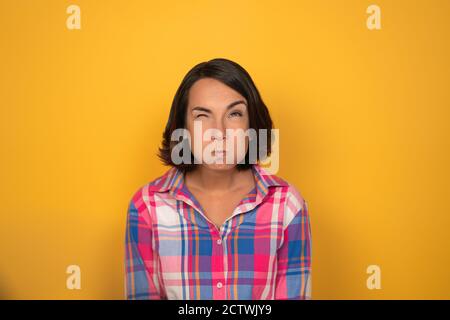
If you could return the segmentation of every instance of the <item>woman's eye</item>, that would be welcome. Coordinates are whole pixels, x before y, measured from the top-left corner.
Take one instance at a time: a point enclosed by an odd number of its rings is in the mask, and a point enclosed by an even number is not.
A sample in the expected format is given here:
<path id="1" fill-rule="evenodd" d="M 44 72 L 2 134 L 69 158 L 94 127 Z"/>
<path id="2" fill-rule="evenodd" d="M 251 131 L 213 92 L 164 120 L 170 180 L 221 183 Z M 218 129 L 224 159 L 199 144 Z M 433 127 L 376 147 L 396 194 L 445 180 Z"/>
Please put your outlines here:
<path id="1" fill-rule="evenodd" d="M 236 116 L 240 116 L 238 117 L 242 116 L 242 113 L 237 111 L 236 111 L 232 113 L 231 112 L 230 116 L 235 117 Z"/>
<path id="2" fill-rule="evenodd" d="M 199 118 L 203 116 L 206 117 L 206 115 L 204 114 L 200 114 L 196 116 L 195 115 L 195 119 Z"/>

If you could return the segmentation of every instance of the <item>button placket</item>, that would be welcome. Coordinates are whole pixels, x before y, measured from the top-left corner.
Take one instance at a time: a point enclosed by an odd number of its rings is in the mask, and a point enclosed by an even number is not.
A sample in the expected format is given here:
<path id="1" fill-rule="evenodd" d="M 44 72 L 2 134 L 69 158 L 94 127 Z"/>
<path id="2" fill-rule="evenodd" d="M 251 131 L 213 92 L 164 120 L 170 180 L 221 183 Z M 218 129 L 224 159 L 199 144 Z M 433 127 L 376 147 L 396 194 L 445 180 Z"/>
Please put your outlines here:
<path id="1" fill-rule="evenodd" d="M 225 285 L 225 272 L 224 257 L 223 238 L 222 234 L 223 226 L 220 227 L 220 231 L 217 226 L 215 226 L 217 231 L 219 232 L 215 233 L 211 240 L 215 242 L 215 245 L 213 245 L 212 254 L 213 255 L 212 260 L 212 268 L 215 272 L 214 273 L 215 275 L 213 279 L 213 299 L 226 299 L 226 291 L 224 287 Z"/>

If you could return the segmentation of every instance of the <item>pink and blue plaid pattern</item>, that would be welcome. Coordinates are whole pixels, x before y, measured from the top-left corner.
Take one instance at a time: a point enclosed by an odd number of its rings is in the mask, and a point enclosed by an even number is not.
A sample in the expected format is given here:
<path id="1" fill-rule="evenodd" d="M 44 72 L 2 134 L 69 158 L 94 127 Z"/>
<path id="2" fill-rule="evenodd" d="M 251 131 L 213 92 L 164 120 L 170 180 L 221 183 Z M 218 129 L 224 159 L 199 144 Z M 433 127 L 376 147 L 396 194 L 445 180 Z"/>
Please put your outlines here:
<path id="1" fill-rule="evenodd" d="M 257 185 L 240 203 L 219 230 L 204 214 L 200 204 L 184 185 L 184 174 L 173 166 L 165 174 L 140 188 L 133 196 L 129 204 L 126 227 L 125 256 L 125 289 L 126 299 L 138 299 L 219 300 L 311 299 L 311 231 L 307 203 L 295 187 L 277 176 L 269 174 L 256 163 L 252 168 Z"/>

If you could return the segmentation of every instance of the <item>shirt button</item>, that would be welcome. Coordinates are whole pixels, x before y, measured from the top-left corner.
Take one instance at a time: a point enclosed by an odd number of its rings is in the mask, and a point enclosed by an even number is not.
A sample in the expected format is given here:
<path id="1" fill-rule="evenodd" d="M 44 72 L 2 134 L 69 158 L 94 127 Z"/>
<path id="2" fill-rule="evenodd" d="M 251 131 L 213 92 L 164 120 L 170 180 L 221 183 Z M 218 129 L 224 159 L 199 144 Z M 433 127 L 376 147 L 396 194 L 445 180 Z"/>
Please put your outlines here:
<path id="1" fill-rule="evenodd" d="M 222 282 L 218 282 L 217 284 L 217 288 L 222 288 Z"/>
<path id="2" fill-rule="evenodd" d="M 223 240 L 219 239 L 216 241 L 219 246 L 222 242 L 222 241 Z"/>

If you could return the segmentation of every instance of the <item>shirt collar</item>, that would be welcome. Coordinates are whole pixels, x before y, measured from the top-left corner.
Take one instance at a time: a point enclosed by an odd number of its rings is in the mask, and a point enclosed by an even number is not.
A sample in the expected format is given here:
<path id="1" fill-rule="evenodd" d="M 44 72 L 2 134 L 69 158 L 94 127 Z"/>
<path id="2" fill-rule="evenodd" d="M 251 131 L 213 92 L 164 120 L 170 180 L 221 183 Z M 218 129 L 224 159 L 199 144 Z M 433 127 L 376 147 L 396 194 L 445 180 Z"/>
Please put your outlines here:
<path id="1" fill-rule="evenodd" d="M 176 167 L 172 167 L 162 176 L 149 186 L 149 190 L 157 192 L 170 192 L 175 196 L 181 192 L 182 192 L 184 185 L 184 173 Z M 258 164 L 252 164 L 251 169 L 253 172 L 256 184 L 256 188 L 258 192 L 263 198 L 268 192 L 270 187 L 281 186 L 288 186 L 288 182 L 275 175 L 269 173 L 262 167 Z"/>
<path id="2" fill-rule="evenodd" d="M 245 213 L 251 211 L 264 201 L 271 188 L 279 186 L 288 186 L 288 183 L 275 175 L 270 174 L 258 164 L 254 164 L 250 167 L 253 172 L 256 184 L 255 188 L 248 195 L 248 196 L 243 199 L 235 209 L 227 221 L 231 221 L 232 218 L 242 213 Z M 164 175 L 157 179 L 148 186 L 150 191 L 159 192 L 168 192 L 176 199 L 187 204 L 201 214 L 204 215 L 202 206 L 186 187 L 184 183 L 184 173 L 175 167 L 171 167 Z M 189 220 L 193 221 L 192 214 L 195 214 L 190 210 L 182 206 L 180 210 L 184 217 Z M 238 223 L 233 226 L 235 226 L 241 223 L 244 220 L 240 219 Z"/>

